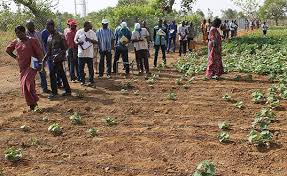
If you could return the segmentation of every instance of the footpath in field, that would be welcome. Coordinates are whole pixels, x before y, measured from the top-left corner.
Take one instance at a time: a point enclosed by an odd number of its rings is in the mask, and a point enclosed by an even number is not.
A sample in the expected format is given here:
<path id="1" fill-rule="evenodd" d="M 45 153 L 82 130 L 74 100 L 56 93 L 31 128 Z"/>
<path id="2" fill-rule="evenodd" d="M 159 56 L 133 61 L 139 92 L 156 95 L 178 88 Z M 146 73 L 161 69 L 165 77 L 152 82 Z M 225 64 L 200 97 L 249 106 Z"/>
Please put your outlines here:
<path id="1" fill-rule="evenodd" d="M 136 75 L 127 80 L 121 76 L 108 80 L 97 80 L 97 88 L 87 87 L 82 87 L 77 84 L 71 84 L 74 91 L 73 97 L 64 98 L 51 102 L 46 100 L 47 95 L 43 95 L 40 104 L 43 108 L 43 112 L 23 113 L 24 102 L 17 87 L 18 83 L 16 69 L 9 64 L 0 65 L 1 78 L 4 83 L 1 88 L 0 148 L 0 167 L 5 175 L 16 175 L 35 176 L 46 175 L 77 176 L 81 175 L 92 176 L 114 175 L 118 176 L 131 175 L 139 175 L 143 176 L 154 175 L 161 176 L 165 175 L 184 176 L 192 175 L 198 163 L 204 160 L 212 161 L 216 165 L 217 175 L 231 176 L 286 176 L 287 150 L 286 129 L 287 125 L 285 108 L 287 104 L 283 96 L 285 87 L 280 87 L 276 81 L 277 90 L 268 90 L 273 83 L 269 80 L 281 80 L 285 65 L 277 66 L 281 61 L 280 54 L 286 58 L 286 49 L 279 54 L 269 49 L 276 50 L 276 46 L 272 44 L 259 46 L 255 45 L 256 36 L 249 36 L 244 39 L 239 39 L 225 45 L 224 58 L 227 71 L 233 71 L 226 74 L 222 80 L 205 80 L 202 74 L 206 63 L 206 56 L 194 55 L 185 58 L 173 66 L 178 55 L 169 55 L 169 65 L 165 68 L 160 68 L 153 71 L 153 77 L 148 80 Z M 272 109 L 276 116 L 276 120 L 272 119 L 272 123 L 266 122 L 263 131 L 269 130 L 273 135 L 273 139 L 262 141 L 259 147 L 250 143 L 247 137 L 252 130 L 256 113 L 260 112 L 263 107 Z M 15 164 L 4 160 L 4 151 L 10 147 L 21 148 L 23 156 L 21 161 Z M 220 144 L 218 137 L 221 131 L 217 123 L 225 121 L 230 125 L 227 131 L 231 138 Z M 62 132 L 59 136 L 55 136 L 48 131 L 48 127 L 54 123 L 58 123 L 62 128 Z M 255 96 L 257 101 L 252 100 L 251 94 L 256 91 L 263 93 L 262 98 Z M 267 65 L 261 64 L 263 55 L 266 60 L 271 59 L 270 52 L 273 52 L 271 64 L 266 61 Z M 277 107 L 275 100 L 271 100 L 270 92 L 277 98 L 281 100 Z M 260 132 L 263 127 L 257 128 L 255 123 L 254 130 Z M 249 43 L 245 49 L 241 40 Z M 268 73 L 269 77 L 258 75 Z M 77 111 L 78 114 L 70 119 Z M 261 53 L 262 48 L 267 51 Z M 20 129 L 24 124 L 26 128 Z M 256 143 L 256 139 L 250 142 Z"/>

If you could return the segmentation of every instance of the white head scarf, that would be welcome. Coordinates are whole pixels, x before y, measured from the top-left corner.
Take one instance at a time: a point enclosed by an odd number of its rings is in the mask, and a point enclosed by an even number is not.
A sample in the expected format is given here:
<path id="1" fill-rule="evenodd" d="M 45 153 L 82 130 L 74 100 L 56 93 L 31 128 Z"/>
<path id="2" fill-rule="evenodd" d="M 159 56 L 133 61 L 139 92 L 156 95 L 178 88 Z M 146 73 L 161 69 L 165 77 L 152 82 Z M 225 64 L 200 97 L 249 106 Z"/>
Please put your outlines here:
<path id="1" fill-rule="evenodd" d="M 142 28 L 141 27 L 140 23 L 135 23 L 135 30 Z"/>

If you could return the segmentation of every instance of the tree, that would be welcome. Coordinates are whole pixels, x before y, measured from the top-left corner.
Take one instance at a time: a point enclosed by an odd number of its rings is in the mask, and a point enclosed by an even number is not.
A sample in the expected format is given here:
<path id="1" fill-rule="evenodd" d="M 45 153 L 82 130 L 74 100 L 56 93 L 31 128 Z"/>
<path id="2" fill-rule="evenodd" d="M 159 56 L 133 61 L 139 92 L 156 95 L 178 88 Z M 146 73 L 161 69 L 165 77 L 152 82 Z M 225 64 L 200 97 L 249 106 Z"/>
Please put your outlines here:
<path id="1" fill-rule="evenodd" d="M 57 6 L 59 1 L 57 0 L 6 0 L 7 3 L 13 2 L 17 5 L 21 5 L 23 6 L 31 12 L 35 18 L 35 19 L 38 23 L 42 23 L 42 24 L 46 23 L 47 19 L 53 15 L 52 9 L 53 10 Z"/>
<path id="2" fill-rule="evenodd" d="M 175 4 L 175 0 L 156 0 L 157 2 L 161 7 L 163 11 L 172 12 L 173 5 Z M 181 0 L 181 6 L 182 10 L 187 11 L 191 11 L 192 7 L 192 5 L 198 0 Z"/>
<path id="3" fill-rule="evenodd" d="M 277 27 L 278 25 L 278 21 L 286 16 L 287 8 L 287 1 L 285 0 L 265 0 L 264 5 L 260 8 L 259 13 L 261 18 L 264 19 L 271 19 L 275 20 Z"/>
<path id="4" fill-rule="evenodd" d="M 257 12 L 259 8 L 259 0 L 232 0 L 232 2 L 236 5 L 241 8 L 242 12 L 249 18 L 254 19 L 257 17 Z"/>
<path id="5" fill-rule="evenodd" d="M 222 18 L 225 19 L 236 19 L 238 16 L 238 12 L 235 10 L 228 8 L 230 9 L 225 10 L 221 10 L 222 14 Z"/>
<path id="6" fill-rule="evenodd" d="M 205 18 L 205 15 L 203 11 L 199 9 L 194 13 L 197 15 L 201 17 L 201 18 Z"/>
<path id="7" fill-rule="evenodd" d="M 117 4 L 117 6 L 122 6 L 131 5 L 140 4 L 144 4 L 148 3 L 148 0 L 119 0 Z"/>

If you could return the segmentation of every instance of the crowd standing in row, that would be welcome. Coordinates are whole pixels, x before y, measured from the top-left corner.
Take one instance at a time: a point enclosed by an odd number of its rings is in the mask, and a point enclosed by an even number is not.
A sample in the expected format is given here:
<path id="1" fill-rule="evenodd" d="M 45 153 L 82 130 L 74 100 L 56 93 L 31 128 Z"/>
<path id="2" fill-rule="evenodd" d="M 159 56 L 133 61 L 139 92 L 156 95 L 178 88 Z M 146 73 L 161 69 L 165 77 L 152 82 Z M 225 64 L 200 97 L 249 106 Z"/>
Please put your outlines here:
<path id="1" fill-rule="evenodd" d="M 76 21 L 71 19 L 67 21 L 68 27 L 65 29 L 63 34 L 56 30 L 54 21 L 50 20 L 46 23 L 46 27 L 42 32 L 36 31 L 34 22 L 30 20 L 26 23 L 26 30 L 24 26 L 16 26 L 15 31 L 17 38 L 7 48 L 7 53 L 18 61 L 21 75 L 21 89 L 27 103 L 31 110 L 36 109 L 39 98 L 36 93 L 35 76 L 39 70 L 41 86 L 44 93 L 50 93 L 48 99 L 54 99 L 58 94 L 58 88 L 62 87 L 64 90 L 63 96 L 70 96 L 72 92 L 64 68 L 64 64 L 67 56 L 69 72 L 71 82 L 79 82 L 83 85 L 91 86 L 95 83 L 94 78 L 94 61 L 95 55 L 100 54 L 99 69 L 99 79 L 103 78 L 105 71 L 105 64 L 107 78 L 110 79 L 113 72 L 117 74 L 120 56 L 122 59 L 122 63 L 124 67 L 126 77 L 129 77 L 130 72 L 129 51 L 129 44 L 132 43 L 134 48 L 137 68 L 140 76 L 144 74 L 148 77 L 150 72 L 149 66 L 149 62 L 151 42 L 153 39 L 154 53 L 154 67 L 157 67 L 159 52 L 161 49 L 163 64 L 166 65 L 166 54 L 176 51 L 176 42 L 178 36 L 179 46 L 179 55 L 186 54 L 187 50 L 191 53 L 195 47 L 194 43 L 194 39 L 196 35 L 196 29 L 192 22 L 183 22 L 178 26 L 174 20 L 170 23 L 161 19 L 158 20 L 158 24 L 153 28 L 153 37 L 145 22 L 135 24 L 132 32 L 124 20 L 122 20 L 120 25 L 114 31 L 109 28 L 109 21 L 105 19 L 102 20 L 102 27 L 95 32 L 90 21 L 85 22 L 82 29 L 77 29 L 78 26 Z M 226 20 L 222 25 L 220 20 L 216 18 L 213 22 L 204 20 L 201 25 L 204 41 L 209 41 L 209 60 L 207 74 L 207 78 L 218 77 L 223 73 L 223 68 L 221 58 L 221 37 L 218 28 L 222 30 L 224 39 L 228 38 L 231 31 L 231 37 L 236 37 L 238 26 L 235 20 L 230 23 Z M 50 79 L 51 91 L 48 88 L 45 66 L 48 65 Z M 87 64 L 89 77 L 87 85 L 84 71 Z M 263 27 L 267 31 L 268 27 L 265 23 Z M 113 52 L 114 49 L 114 57 L 112 60 Z M 13 53 L 15 50 L 17 55 Z"/>

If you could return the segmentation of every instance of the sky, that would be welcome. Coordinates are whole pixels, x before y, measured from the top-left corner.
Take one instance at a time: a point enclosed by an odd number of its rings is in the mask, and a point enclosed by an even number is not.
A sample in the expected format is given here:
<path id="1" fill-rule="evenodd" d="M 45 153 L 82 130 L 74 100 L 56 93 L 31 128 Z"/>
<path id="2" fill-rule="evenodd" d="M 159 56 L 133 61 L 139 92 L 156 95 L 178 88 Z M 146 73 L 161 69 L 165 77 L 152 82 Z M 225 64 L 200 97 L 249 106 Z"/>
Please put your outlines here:
<path id="1" fill-rule="evenodd" d="M 232 0 L 198 0 L 198 1 L 195 5 L 195 10 L 197 9 L 201 9 L 206 15 L 209 7 L 213 12 L 214 16 L 221 16 L 221 10 L 224 10 L 230 8 L 239 10 L 238 9 L 231 1 Z M 104 8 L 111 6 L 116 6 L 117 2 L 117 0 L 86 0 L 87 6 L 87 12 L 97 11 Z M 70 13 L 75 11 L 74 0 L 60 0 L 59 8 L 58 6 L 59 11 L 65 11 L 70 12 Z M 176 0 L 176 4 L 175 6 L 177 9 L 180 5 L 180 0 Z M 81 0 L 77 0 L 80 5 Z M 81 7 L 77 8 L 80 9 L 80 8 Z"/>

